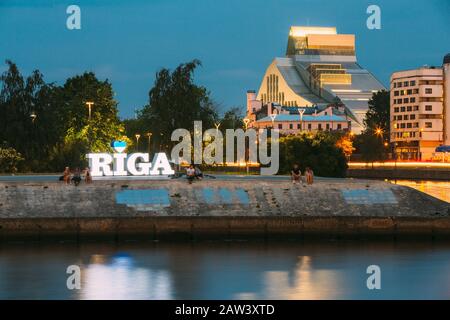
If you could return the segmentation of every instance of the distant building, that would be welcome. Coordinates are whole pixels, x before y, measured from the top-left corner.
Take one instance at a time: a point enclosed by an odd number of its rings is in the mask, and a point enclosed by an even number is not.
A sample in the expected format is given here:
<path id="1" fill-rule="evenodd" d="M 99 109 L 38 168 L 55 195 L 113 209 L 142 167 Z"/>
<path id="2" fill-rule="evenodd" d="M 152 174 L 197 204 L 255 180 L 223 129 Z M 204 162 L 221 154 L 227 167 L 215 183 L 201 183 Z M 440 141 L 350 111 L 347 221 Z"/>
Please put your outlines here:
<path id="1" fill-rule="evenodd" d="M 352 123 L 352 130 L 358 133 L 363 129 L 363 120 L 368 108 L 368 102 L 373 93 L 385 88 L 370 72 L 362 68 L 357 62 L 355 51 L 355 36 L 350 34 L 338 34 L 335 27 L 290 27 L 286 56 L 282 58 L 275 58 L 266 71 L 257 94 L 257 99 L 265 105 L 272 103 L 288 107 L 309 106 L 323 106 L 334 102 L 337 98 L 347 107 L 347 113 Z"/>
<path id="2" fill-rule="evenodd" d="M 398 159 L 409 160 L 432 160 L 440 156 L 436 154 L 436 148 L 443 145 L 450 145 L 450 53 L 444 57 L 443 67 L 423 67 L 416 69 L 396 72 L 391 75 L 390 139 Z"/>
<path id="3" fill-rule="evenodd" d="M 247 118 L 251 120 L 248 126 L 256 129 L 271 128 L 278 129 L 280 133 L 284 135 L 295 134 L 304 131 L 314 132 L 319 131 L 349 131 L 351 128 L 351 121 L 346 112 L 345 106 L 340 103 L 298 107 L 299 106 L 285 106 L 275 103 L 270 102 L 265 104 L 261 101 L 256 99 L 256 95 L 255 91 L 247 91 Z"/>

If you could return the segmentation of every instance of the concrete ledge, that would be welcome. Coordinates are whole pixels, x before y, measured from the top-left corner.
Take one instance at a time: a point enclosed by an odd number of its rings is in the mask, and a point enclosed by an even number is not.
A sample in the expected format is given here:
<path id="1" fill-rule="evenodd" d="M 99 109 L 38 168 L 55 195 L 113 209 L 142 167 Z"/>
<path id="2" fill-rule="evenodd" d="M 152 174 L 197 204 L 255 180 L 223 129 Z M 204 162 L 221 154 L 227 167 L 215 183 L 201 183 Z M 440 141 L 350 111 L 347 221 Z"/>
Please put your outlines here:
<path id="1" fill-rule="evenodd" d="M 30 240 L 35 241 L 57 240 L 62 241 L 80 241 L 99 238 L 114 241 L 141 240 L 181 240 L 186 241 L 212 239 L 232 240 L 237 239 L 281 239 L 332 238 L 401 237 L 421 237 L 437 239 L 444 238 L 450 238 L 450 217 L 425 218 L 409 217 L 393 218 L 381 217 L 155 217 L 127 218 L 8 218 L 0 220 L 0 241 Z"/>

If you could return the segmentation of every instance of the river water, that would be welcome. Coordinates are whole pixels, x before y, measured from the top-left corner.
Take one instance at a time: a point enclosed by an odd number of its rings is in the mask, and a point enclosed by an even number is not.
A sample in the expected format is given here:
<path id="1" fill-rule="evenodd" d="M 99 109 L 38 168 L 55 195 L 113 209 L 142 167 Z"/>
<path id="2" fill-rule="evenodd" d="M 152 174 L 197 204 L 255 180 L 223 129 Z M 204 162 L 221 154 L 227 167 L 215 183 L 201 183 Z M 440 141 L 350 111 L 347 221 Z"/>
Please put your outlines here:
<path id="1" fill-rule="evenodd" d="M 281 243 L 247 242 L 209 242 L 190 244 L 141 243 L 116 245 L 107 243 L 75 244 L 5 244 L 0 247 L 0 299 L 251 299 L 450 299 L 450 243 L 372 242 L 285 242 Z M 81 270 L 81 289 L 69 290 L 66 285 L 67 277 L 66 270 L 69 265 L 78 265 Z M 379 265 L 381 273 L 381 290 L 368 290 L 366 281 L 369 276 L 366 272 L 368 265 Z"/>

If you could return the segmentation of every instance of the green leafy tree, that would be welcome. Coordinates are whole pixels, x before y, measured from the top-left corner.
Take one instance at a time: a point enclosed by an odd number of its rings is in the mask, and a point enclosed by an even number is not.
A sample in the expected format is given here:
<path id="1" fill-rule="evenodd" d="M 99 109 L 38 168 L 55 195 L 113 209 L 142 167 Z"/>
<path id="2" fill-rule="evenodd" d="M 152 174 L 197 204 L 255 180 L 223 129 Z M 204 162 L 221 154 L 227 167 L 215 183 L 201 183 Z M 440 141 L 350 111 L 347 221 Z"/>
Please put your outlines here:
<path id="1" fill-rule="evenodd" d="M 12 148 L 8 148 L 0 147 L 0 172 L 3 173 L 16 173 L 19 165 L 24 159 L 19 152 Z"/>
<path id="2" fill-rule="evenodd" d="M 356 153 L 360 154 L 363 160 L 367 162 L 381 161 L 386 158 L 386 149 L 382 140 L 382 136 L 375 134 L 370 131 L 366 131 L 361 134 L 356 136 L 355 135 L 354 146 L 355 144 Z"/>
<path id="3" fill-rule="evenodd" d="M 43 163 L 48 157 L 48 153 L 54 143 L 56 143 L 61 134 L 61 127 L 57 111 L 61 101 L 58 100 L 59 88 L 51 84 L 45 83 L 42 74 L 37 70 L 33 71 L 31 75 L 24 79 L 17 66 L 13 62 L 6 60 L 7 70 L 1 75 L 0 80 L 1 89 L 0 94 L 0 111 L 2 115 L 0 118 L 0 137 L 1 141 L 5 141 L 23 155 L 27 160 L 25 170 L 39 170 L 43 169 Z"/>
<path id="4" fill-rule="evenodd" d="M 311 167 L 316 175 L 327 177 L 344 177 L 347 169 L 347 161 L 343 149 L 336 145 L 338 137 L 329 132 L 320 132 L 316 133 L 304 133 L 299 135 L 282 137 L 280 139 L 280 173 L 289 173 L 294 163 L 299 165 L 303 172 L 306 167 Z"/>
<path id="5" fill-rule="evenodd" d="M 364 124 L 366 127 L 366 131 L 370 131 L 375 134 L 377 130 L 381 130 L 384 140 L 389 140 L 390 110 L 390 95 L 389 91 L 383 90 L 374 93 L 368 103 L 369 108 L 367 112 L 364 120 Z"/>
<path id="6" fill-rule="evenodd" d="M 244 128 L 243 115 L 240 107 L 234 107 L 227 111 L 226 111 L 223 117 L 220 122 L 220 130 Z"/>
<path id="7" fill-rule="evenodd" d="M 173 143 L 169 140 L 174 129 L 182 128 L 193 131 L 194 121 L 202 121 L 203 128 L 214 128 L 214 124 L 218 118 L 216 108 L 206 88 L 195 84 L 193 77 L 195 69 L 202 64 L 198 60 L 194 60 L 180 65 L 173 71 L 164 68 L 157 72 L 153 88 L 149 91 L 149 104 L 143 109 L 138 118 L 143 120 L 143 130 L 153 132 L 152 138 L 157 145 L 170 147 Z"/>

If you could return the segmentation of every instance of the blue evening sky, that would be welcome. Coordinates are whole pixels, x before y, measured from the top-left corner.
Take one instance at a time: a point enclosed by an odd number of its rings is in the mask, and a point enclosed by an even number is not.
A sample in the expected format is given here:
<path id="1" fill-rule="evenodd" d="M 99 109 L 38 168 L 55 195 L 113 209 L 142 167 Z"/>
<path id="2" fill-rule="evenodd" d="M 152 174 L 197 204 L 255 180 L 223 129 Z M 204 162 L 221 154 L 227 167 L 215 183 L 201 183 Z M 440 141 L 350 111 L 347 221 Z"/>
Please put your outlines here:
<path id="1" fill-rule="evenodd" d="M 94 71 L 101 80 L 108 78 L 112 83 L 118 100 L 121 117 L 129 117 L 148 100 L 148 91 L 153 84 L 155 72 L 162 67 L 174 68 L 180 63 L 196 58 L 200 59 L 203 65 L 196 75 L 196 82 L 207 87 L 215 100 L 225 110 L 234 106 L 245 106 L 245 92 L 249 89 L 258 89 L 266 68 L 274 57 L 284 55 L 287 42 L 288 29 L 291 25 L 336 26 L 339 33 L 355 33 L 359 63 L 370 71 L 387 86 L 390 75 L 393 71 L 426 65 L 441 65 L 443 56 L 450 51 L 450 0 L 205 0 L 101 0 L 97 1 L 79 0 L 64 1 L 50 0 L 0 0 L 0 72 L 5 70 L 4 59 L 10 59 L 17 63 L 22 72 L 26 74 L 37 68 L 43 73 L 47 81 L 62 84 L 66 78 L 87 70 Z M 382 30 L 368 30 L 366 26 L 366 8 L 371 4 L 380 5 L 382 12 Z M 71 30 L 66 29 L 66 7 L 71 4 L 80 5 L 82 30 Z"/>

